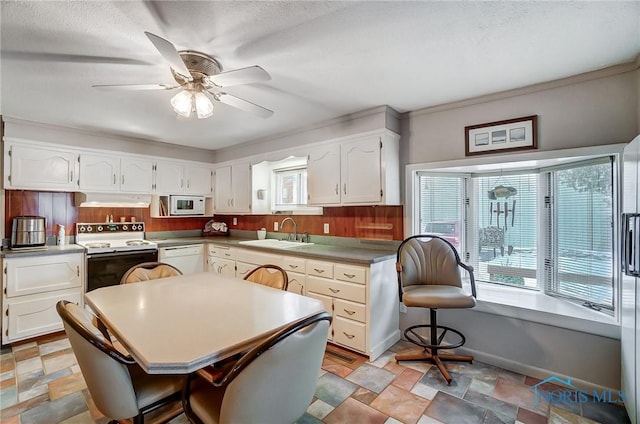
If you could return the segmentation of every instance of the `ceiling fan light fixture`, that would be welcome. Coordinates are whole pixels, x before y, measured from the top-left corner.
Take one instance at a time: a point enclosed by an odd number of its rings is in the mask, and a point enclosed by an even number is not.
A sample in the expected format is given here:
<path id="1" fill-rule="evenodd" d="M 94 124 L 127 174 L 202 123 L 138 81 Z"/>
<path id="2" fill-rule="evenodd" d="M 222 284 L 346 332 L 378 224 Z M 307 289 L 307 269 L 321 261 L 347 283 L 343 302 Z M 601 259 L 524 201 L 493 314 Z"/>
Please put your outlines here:
<path id="1" fill-rule="evenodd" d="M 192 110 L 193 98 L 191 93 L 183 89 L 170 100 L 170 102 L 175 112 L 180 115 L 185 117 L 189 117 Z"/>
<path id="2" fill-rule="evenodd" d="M 195 108 L 197 115 L 198 119 L 203 119 L 209 117 L 213 114 L 213 105 L 211 101 L 207 95 L 202 92 L 196 92 L 194 95 Z"/>

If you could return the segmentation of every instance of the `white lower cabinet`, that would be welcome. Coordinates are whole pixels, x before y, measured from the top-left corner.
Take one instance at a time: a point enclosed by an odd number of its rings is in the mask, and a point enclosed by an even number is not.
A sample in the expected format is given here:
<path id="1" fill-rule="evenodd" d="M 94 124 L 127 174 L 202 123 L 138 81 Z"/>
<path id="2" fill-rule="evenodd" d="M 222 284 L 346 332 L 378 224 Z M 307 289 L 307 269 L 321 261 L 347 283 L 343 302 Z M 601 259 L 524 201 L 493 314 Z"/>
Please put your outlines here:
<path id="1" fill-rule="evenodd" d="M 373 361 L 400 339 L 398 291 L 394 259 L 363 265 L 359 265 L 300 257 L 287 253 L 278 254 L 249 249 L 210 244 L 207 246 L 209 271 L 243 278 L 252 270 L 261 265 L 270 264 L 279 266 L 285 270 L 289 278 L 288 291 L 313 298 L 322 302 L 326 310 L 333 314 L 333 321 L 329 329 L 328 341 L 366 355 Z"/>
<path id="2" fill-rule="evenodd" d="M 68 254 L 36 256 L 17 258 L 5 258 L 2 263 L 3 275 L 3 288 L 2 305 L 3 309 L 2 332 L 2 344 L 8 343 L 61 330 L 63 326 L 55 308 L 57 302 L 64 299 L 82 305 L 84 288 L 84 254 L 78 253 Z"/>

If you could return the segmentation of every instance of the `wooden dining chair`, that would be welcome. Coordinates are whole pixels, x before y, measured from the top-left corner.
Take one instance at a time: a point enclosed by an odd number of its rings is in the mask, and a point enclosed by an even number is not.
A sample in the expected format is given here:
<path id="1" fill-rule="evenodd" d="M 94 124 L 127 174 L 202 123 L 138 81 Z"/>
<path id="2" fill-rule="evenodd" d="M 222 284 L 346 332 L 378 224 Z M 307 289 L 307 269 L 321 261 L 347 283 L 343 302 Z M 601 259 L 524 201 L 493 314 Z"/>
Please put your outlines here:
<path id="1" fill-rule="evenodd" d="M 324 311 L 310 317 L 293 322 L 255 346 L 247 352 L 215 381 L 211 382 L 207 381 L 196 374 L 189 376 L 183 392 L 183 408 L 188 419 L 193 423 L 206 424 L 244 423 L 280 424 L 294 422 L 304 414 L 314 395 L 326 346 L 329 326 L 332 319 L 331 314 Z"/>
<path id="2" fill-rule="evenodd" d="M 256 268 L 247 274 L 244 278 L 245 280 L 282 290 L 286 291 L 288 286 L 288 275 L 282 268 L 276 265 L 266 264 Z"/>
<path id="3" fill-rule="evenodd" d="M 62 300 L 56 304 L 56 309 L 63 322 L 65 330 L 92 399 L 99 411 L 115 423 L 119 420 L 132 419 L 134 424 L 144 423 L 145 414 L 180 399 L 185 380 L 184 376 L 151 375 L 144 372 L 132 358 L 115 349 L 107 333 L 102 331 L 95 324 L 99 319 L 77 304 Z M 181 413 L 179 406 L 161 418 L 161 422 L 167 422 Z"/>
<path id="4" fill-rule="evenodd" d="M 181 271 L 175 267 L 169 264 L 160 262 L 147 262 L 139 264 L 132 267 L 125 273 L 121 279 L 120 284 L 125 284 L 151 280 L 175 276 L 182 275 Z"/>

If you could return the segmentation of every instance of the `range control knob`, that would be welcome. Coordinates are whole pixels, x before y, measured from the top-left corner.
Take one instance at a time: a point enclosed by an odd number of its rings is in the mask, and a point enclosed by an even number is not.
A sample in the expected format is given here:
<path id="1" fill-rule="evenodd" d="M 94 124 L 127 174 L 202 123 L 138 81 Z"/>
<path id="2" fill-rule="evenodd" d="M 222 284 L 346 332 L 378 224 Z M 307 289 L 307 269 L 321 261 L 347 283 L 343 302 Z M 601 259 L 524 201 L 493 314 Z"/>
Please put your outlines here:
<path id="1" fill-rule="evenodd" d="M 103 227 L 102 226 L 98 226 L 97 228 L 98 232 L 99 232 L 103 231 Z"/>
<path id="2" fill-rule="evenodd" d="M 80 226 L 79 229 L 80 232 L 85 232 L 86 230 L 87 229 L 83 226 Z"/>
<path id="3" fill-rule="evenodd" d="M 87 228 L 88 233 L 89 232 L 92 232 L 93 231 L 93 227 L 89 225 Z"/>
<path id="4" fill-rule="evenodd" d="M 122 230 L 125 231 L 129 230 L 128 229 L 128 227 L 126 224 L 122 226 Z"/>

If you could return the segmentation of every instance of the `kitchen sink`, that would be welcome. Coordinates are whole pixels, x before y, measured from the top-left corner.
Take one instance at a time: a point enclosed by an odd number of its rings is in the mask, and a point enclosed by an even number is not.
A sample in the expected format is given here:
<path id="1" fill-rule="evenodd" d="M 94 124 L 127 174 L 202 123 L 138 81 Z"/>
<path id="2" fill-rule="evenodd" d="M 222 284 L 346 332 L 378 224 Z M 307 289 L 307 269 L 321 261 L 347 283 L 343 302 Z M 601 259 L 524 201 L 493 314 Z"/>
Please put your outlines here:
<path id="1" fill-rule="evenodd" d="M 315 243 L 305 243 L 296 241 L 292 241 L 273 239 L 264 239 L 260 240 L 254 240 L 242 241 L 238 243 L 241 244 L 280 249 L 287 249 L 305 246 L 313 245 Z"/>

